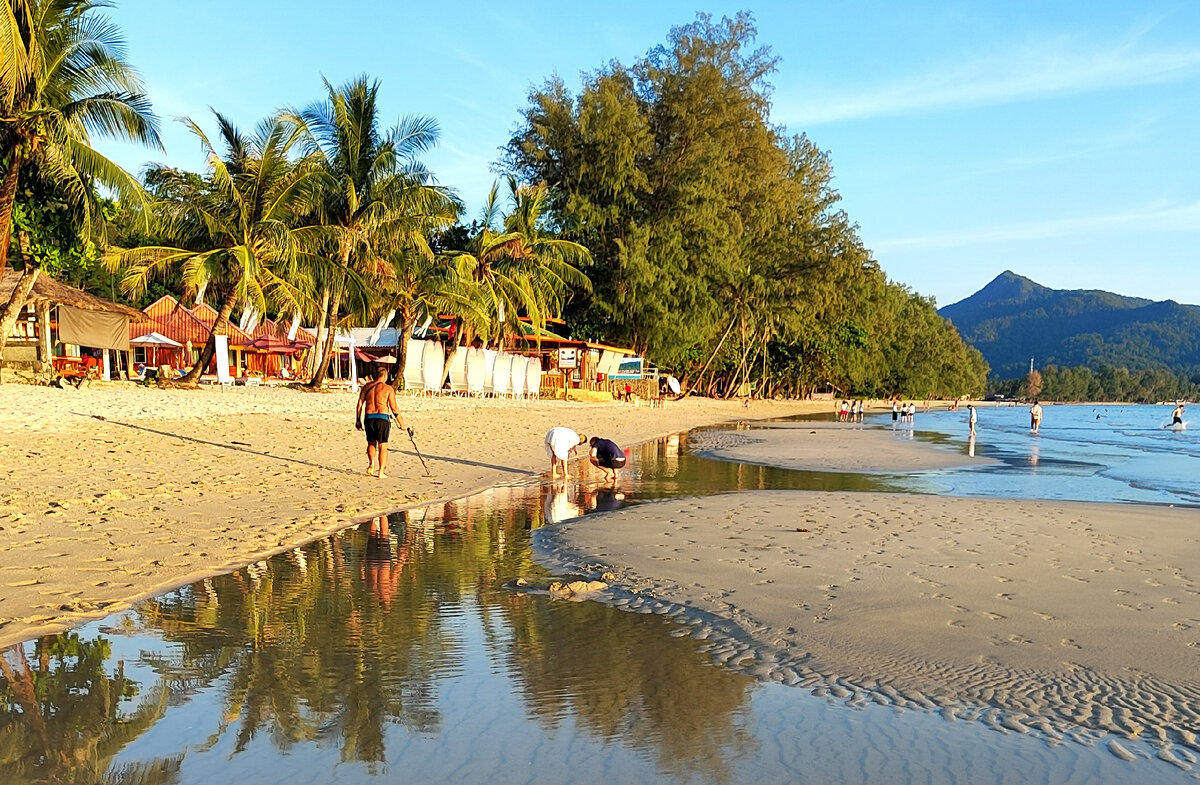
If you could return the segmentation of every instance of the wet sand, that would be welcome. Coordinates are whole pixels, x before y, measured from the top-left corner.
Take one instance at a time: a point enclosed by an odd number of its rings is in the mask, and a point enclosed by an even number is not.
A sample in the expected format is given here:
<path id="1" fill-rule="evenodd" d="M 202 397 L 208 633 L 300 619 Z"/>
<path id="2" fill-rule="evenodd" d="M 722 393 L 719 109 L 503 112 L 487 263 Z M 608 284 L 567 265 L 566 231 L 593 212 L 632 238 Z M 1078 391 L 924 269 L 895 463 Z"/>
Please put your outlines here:
<path id="1" fill-rule="evenodd" d="M 646 503 L 539 532 L 541 557 L 562 569 L 613 572 L 617 580 L 609 600 L 645 612 L 686 613 L 694 636 L 713 640 L 714 658 L 780 681 L 809 684 L 845 698 L 940 709 L 946 714 L 991 712 L 990 723 L 1009 731 L 1041 730 L 1053 739 L 1080 726 L 1163 743 L 1162 755 L 1187 768 L 1200 761 L 1200 511 L 1165 507 L 973 499 L 891 494 L 763 491 Z"/>
<path id="2" fill-rule="evenodd" d="M 0 387 L 0 462 L 8 474 L 0 496 L 0 647 L 118 610 L 136 599 L 285 550 L 378 512 L 461 495 L 546 470 L 542 440 L 549 427 L 563 425 L 630 444 L 703 424 L 829 410 L 830 403 L 757 403 L 745 410 L 740 403 L 687 399 L 656 410 L 619 403 L 535 402 L 401 397 L 400 406 L 433 476 L 427 477 L 406 436 L 394 428 L 388 479 L 365 476 L 365 441 L 354 428 L 355 395 L 266 388 L 167 390 L 120 385 L 95 385 L 78 391 L 10 384 Z"/>
<path id="3" fill-rule="evenodd" d="M 961 444 L 951 447 L 917 444 L 912 441 L 912 426 L 905 425 L 893 430 L 868 426 L 861 423 L 813 422 L 756 424 L 748 430 L 712 430 L 693 435 L 690 440 L 691 448 L 704 456 L 722 460 L 808 471 L 851 472 L 904 472 L 996 463 L 994 459 L 964 455 Z"/>

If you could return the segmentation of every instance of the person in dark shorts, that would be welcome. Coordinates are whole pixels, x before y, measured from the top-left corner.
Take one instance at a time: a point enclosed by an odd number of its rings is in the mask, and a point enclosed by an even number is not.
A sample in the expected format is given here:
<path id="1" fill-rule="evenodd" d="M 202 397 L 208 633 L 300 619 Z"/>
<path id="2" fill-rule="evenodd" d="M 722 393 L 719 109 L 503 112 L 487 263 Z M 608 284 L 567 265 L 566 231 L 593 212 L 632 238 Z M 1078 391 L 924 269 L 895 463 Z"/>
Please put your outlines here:
<path id="1" fill-rule="evenodd" d="M 593 437 L 588 441 L 591 447 L 590 460 L 592 464 L 602 469 L 611 480 L 615 481 L 618 475 L 618 471 L 626 465 L 626 457 L 622 449 L 612 441 L 598 437 Z"/>
<path id="2" fill-rule="evenodd" d="M 363 387 L 358 400 L 356 411 L 356 429 L 366 432 L 368 464 L 366 474 L 386 479 L 387 453 L 387 444 L 390 436 L 391 416 L 395 417 L 400 427 L 404 427 L 396 405 L 395 391 L 387 381 L 388 369 L 382 364 L 377 366 L 373 380 Z"/>

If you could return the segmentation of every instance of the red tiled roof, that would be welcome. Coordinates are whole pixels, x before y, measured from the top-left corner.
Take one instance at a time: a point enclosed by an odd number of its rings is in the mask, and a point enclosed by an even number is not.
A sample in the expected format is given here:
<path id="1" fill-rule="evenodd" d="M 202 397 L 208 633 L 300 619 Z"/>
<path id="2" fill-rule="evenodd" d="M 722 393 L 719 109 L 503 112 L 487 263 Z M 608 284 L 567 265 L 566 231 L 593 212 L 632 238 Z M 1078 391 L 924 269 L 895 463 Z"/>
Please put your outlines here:
<path id="1" fill-rule="evenodd" d="M 152 329 L 185 346 L 189 341 L 195 346 L 202 346 L 207 340 L 213 323 L 218 314 L 214 309 L 204 304 L 198 305 L 194 312 L 183 306 L 171 296 L 166 295 L 146 308 L 144 312 L 149 316 Z M 243 347 L 251 342 L 251 338 L 231 323 L 227 330 L 230 347 Z M 140 325 L 138 334 L 144 334 L 146 325 Z"/>

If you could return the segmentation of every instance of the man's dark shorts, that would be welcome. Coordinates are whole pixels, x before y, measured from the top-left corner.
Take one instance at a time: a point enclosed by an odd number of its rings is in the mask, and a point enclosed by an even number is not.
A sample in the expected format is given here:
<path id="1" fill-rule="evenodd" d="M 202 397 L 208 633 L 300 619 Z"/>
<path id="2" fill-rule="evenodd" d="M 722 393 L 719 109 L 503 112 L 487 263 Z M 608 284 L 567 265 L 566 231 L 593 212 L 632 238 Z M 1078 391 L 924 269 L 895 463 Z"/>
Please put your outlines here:
<path id="1" fill-rule="evenodd" d="M 624 456 L 618 457 L 599 455 L 598 453 L 597 458 L 597 462 L 600 467 L 607 469 L 620 469 L 624 467 L 627 461 Z"/>
<path id="2" fill-rule="evenodd" d="M 389 441 L 391 422 L 390 418 L 384 417 L 379 417 L 368 415 L 364 421 L 364 430 L 368 444 L 385 444 Z"/>

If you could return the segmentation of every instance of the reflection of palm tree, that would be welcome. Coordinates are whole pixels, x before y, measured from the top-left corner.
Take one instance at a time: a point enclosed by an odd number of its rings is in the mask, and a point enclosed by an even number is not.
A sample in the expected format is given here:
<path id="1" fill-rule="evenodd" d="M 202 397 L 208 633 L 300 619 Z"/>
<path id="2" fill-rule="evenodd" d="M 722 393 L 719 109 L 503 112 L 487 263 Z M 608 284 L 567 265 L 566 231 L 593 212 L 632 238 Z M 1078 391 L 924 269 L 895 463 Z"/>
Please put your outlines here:
<path id="1" fill-rule="evenodd" d="M 661 768 L 681 780 L 700 773 L 724 782 L 732 776 L 724 761 L 753 741 L 735 722 L 755 681 L 747 676 L 716 668 L 691 639 L 670 637 L 661 625 L 638 614 L 616 613 L 610 608 L 589 603 L 568 603 L 539 599 L 533 602 L 512 602 L 502 607 L 513 635 L 494 644 L 496 656 L 507 656 L 521 675 L 527 708 L 552 728 L 566 715 L 600 739 L 620 739 L 631 747 L 657 750 Z"/>
<path id="2" fill-rule="evenodd" d="M 169 689 L 162 682 L 146 693 L 133 713 L 122 710 L 126 701 L 139 694 L 138 684 L 127 678 L 120 663 L 112 674 L 103 669 L 112 654 L 107 640 L 82 641 L 75 632 L 39 639 L 34 645 L 34 668 L 23 645 L 11 647 L 0 654 L 0 670 L 4 674 L 3 712 L 0 716 L 0 783 L 38 781 L 125 783 L 169 783 L 176 781 L 181 756 L 110 768 L 115 755 L 164 717 Z"/>

